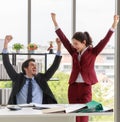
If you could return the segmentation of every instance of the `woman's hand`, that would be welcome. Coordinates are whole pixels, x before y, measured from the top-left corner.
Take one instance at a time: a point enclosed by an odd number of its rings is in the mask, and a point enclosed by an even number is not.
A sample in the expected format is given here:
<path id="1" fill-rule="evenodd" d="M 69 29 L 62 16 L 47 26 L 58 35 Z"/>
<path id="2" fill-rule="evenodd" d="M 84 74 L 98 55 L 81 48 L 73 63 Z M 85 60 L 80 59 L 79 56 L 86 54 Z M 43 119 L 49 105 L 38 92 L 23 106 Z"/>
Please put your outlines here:
<path id="1" fill-rule="evenodd" d="M 56 19 L 56 14 L 55 13 L 51 13 L 51 17 L 55 27 L 58 26 Z"/>
<path id="2" fill-rule="evenodd" d="M 112 26 L 113 29 L 117 29 L 116 28 L 119 22 L 119 15 L 114 15 L 114 20 Z"/>

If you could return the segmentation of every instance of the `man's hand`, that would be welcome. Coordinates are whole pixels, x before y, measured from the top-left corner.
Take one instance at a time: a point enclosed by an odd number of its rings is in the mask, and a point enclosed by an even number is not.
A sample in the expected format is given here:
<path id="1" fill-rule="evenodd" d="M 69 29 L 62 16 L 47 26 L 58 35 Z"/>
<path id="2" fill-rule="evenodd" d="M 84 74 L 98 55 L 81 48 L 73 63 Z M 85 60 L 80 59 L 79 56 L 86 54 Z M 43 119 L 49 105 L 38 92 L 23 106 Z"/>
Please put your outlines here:
<path id="1" fill-rule="evenodd" d="M 114 30 L 117 26 L 119 22 L 119 15 L 114 15 L 114 21 L 112 25 L 112 27 Z"/>
<path id="2" fill-rule="evenodd" d="M 51 13 L 51 17 L 55 27 L 58 26 L 56 19 L 56 14 L 55 13 Z"/>
<path id="3" fill-rule="evenodd" d="M 7 35 L 5 38 L 4 44 L 4 48 L 8 49 L 7 48 L 8 44 L 12 39 L 12 36 L 11 35 Z"/>
<path id="4" fill-rule="evenodd" d="M 58 47 L 58 51 L 61 51 L 61 40 L 58 38 L 56 38 L 56 43 Z"/>
<path id="5" fill-rule="evenodd" d="M 8 43 L 12 40 L 12 36 L 11 35 L 7 35 L 5 38 L 5 42 Z"/>

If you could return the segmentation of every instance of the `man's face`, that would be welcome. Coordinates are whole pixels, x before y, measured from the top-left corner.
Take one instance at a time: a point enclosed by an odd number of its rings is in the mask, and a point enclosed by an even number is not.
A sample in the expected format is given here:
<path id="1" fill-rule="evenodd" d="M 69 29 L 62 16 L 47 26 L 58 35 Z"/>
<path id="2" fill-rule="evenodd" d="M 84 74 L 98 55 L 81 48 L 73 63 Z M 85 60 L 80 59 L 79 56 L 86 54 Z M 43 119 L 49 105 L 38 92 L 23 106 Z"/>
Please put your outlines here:
<path id="1" fill-rule="evenodd" d="M 25 68 L 26 75 L 31 76 L 32 76 L 36 75 L 37 71 L 36 73 L 36 63 L 32 61 L 30 61 L 28 66 L 29 67 Z"/>

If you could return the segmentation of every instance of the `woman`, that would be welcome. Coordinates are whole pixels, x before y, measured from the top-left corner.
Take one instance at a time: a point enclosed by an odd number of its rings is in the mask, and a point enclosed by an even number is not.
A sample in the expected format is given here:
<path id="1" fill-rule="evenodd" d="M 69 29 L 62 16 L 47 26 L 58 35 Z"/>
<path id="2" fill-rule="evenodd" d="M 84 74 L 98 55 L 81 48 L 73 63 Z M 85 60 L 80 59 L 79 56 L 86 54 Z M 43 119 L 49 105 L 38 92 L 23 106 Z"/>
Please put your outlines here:
<path id="1" fill-rule="evenodd" d="M 97 56 L 104 48 L 110 39 L 119 21 L 119 16 L 117 15 L 114 16 L 114 20 L 112 26 L 109 30 L 105 37 L 94 47 L 92 45 L 92 39 L 89 34 L 88 32 L 77 32 L 73 35 L 72 40 L 72 45 L 59 27 L 57 22 L 56 19 L 56 15 L 53 13 L 51 14 L 52 20 L 56 29 L 56 32 L 58 36 L 62 42 L 64 46 L 68 51 L 72 57 L 72 63 L 73 63 L 72 67 L 72 71 L 70 76 L 69 83 L 68 95 L 69 103 L 86 103 L 91 101 L 92 99 L 92 85 L 97 83 L 98 82 L 95 71 L 94 66 L 95 61 Z M 88 117 L 86 116 L 84 117 L 78 117 L 76 118 L 77 122 L 88 122 Z"/>

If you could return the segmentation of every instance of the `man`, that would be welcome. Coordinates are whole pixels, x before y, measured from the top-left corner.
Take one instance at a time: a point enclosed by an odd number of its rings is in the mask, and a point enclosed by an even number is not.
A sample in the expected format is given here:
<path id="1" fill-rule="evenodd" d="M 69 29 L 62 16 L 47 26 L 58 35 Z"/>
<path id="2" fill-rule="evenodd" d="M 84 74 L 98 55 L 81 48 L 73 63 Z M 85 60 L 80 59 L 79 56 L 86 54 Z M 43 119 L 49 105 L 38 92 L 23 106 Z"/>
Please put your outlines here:
<path id="1" fill-rule="evenodd" d="M 13 83 L 13 86 L 11 94 L 9 99 L 8 104 L 23 104 L 30 103 L 47 104 L 52 104 L 57 103 L 57 102 L 47 83 L 47 82 L 53 75 L 58 68 L 61 60 L 61 55 L 60 57 L 61 49 L 61 43 L 59 39 L 56 39 L 57 47 L 57 52 L 53 63 L 49 69 L 44 73 L 37 73 L 36 70 L 36 65 L 35 60 L 31 58 L 31 59 L 26 60 L 22 65 L 22 73 L 17 73 L 14 69 L 9 60 L 8 51 L 8 43 L 12 40 L 12 36 L 9 35 L 5 37 L 3 53 L 3 63 L 6 70 Z"/>

